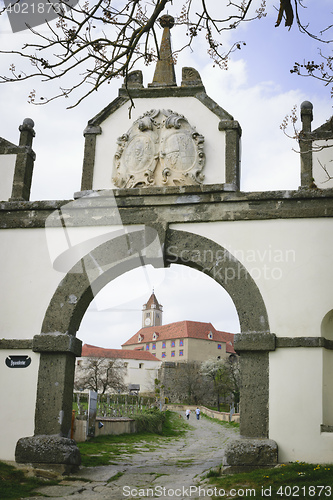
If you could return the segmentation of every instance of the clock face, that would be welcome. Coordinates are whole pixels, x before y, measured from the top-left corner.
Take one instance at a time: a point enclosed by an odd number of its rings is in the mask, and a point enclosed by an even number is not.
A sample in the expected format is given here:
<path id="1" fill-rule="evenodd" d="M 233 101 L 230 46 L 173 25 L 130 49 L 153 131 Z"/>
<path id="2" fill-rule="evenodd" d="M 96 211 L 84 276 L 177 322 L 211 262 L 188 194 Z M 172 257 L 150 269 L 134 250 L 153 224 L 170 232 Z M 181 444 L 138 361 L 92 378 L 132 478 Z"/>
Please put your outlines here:
<path id="1" fill-rule="evenodd" d="M 148 325 L 146 326 L 150 325 L 151 321 L 150 322 L 150 318 L 147 317 L 145 320 L 145 325 Z"/>

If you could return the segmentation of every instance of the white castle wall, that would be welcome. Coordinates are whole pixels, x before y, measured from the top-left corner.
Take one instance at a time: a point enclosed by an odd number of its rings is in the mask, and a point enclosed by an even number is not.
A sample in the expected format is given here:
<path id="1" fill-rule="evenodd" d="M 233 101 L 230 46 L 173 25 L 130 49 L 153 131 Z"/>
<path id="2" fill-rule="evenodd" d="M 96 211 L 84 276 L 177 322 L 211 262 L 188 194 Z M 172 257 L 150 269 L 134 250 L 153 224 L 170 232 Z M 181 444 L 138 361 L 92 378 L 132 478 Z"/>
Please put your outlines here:
<path id="1" fill-rule="evenodd" d="M 320 336 L 322 319 L 332 308 L 332 296 L 333 268 L 331 264 L 331 251 L 333 244 L 332 220 L 326 219 L 277 220 L 176 224 L 170 227 L 187 231 L 207 237 L 230 250 L 247 269 L 258 286 L 267 308 L 271 331 L 279 337 Z M 270 437 L 279 443 L 280 460 L 311 460 L 324 462 L 332 459 L 331 448 L 333 434 L 320 433 L 320 424 L 332 425 L 332 407 L 325 406 L 323 394 L 331 384 L 333 372 L 333 353 L 319 348 L 277 349 L 270 354 Z M 72 263 L 70 259 L 61 272 L 53 268 L 55 251 L 65 250 L 63 229 L 50 227 L 47 231 L 40 229 L 11 229 L 0 232 L 0 251 L 1 261 L 6 263 L 3 269 L 3 278 L 8 287 L 8 292 L 0 303 L 0 316 L 2 320 L 2 335 L 9 339 L 28 339 L 41 332 L 41 326 L 47 308 L 55 290 Z M 13 370 L 4 366 L 4 359 L 11 354 L 18 354 L 17 350 L 1 351 L 0 389 L 6 408 L 1 415 L 0 440 L 2 444 L 0 459 L 13 459 L 15 443 L 19 437 L 31 435 L 33 431 L 35 396 L 39 355 L 27 350 L 21 353 L 32 356 L 32 363 L 28 368 Z M 70 228 L 71 242 L 81 243 L 76 246 L 75 253 L 77 259 L 86 254 L 89 246 L 98 246 L 96 240 L 88 242 L 92 237 L 111 238 L 110 226 L 89 228 Z M 51 259 L 47 241 L 51 241 L 54 254 Z M 24 413 L 18 411 L 18 407 L 24 408 Z M 120 229 L 114 225 L 113 230 Z"/>
<path id="2" fill-rule="evenodd" d="M 197 131 L 204 136 L 205 140 L 204 148 L 206 156 L 206 165 L 203 171 L 205 175 L 204 184 L 217 184 L 225 182 L 225 132 L 219 131 L 218 126 L 220 118 L 214 114 L 195 97 L 165 97 L 152 100 L 148 98 L 135 98 L 135 107 L 129 111 L 130 103 L 119 108 L 102 123 L 102 134 L 97 136 L 93 184 L 93 190 L 114 188 L 111 178 L 112 173 L 113 159 L 117 149 L 116 139 L 126 133 L 132 125 L 134 121 L 146 112 L 152 109 L 170 109 L 184 116 Z"/>
<path id="3" fill-rule="evenodd" d="M 319 189 L 325 189 L 333 187 L 333 167 L 332 154 L 333 140 L 322 140 L 320 141 L 315 141 L 313 144 L 313 177 L 315 183 Z"/>
<path id="4" fill-rule="evenodd" d="M 13 184 L 15 166 L 16 158 L 17 154 L 2 154 L 0 157 L 0 173 L 1 177 L 0 190 L 0 201 L 7 201 L 11 197 Z"/>

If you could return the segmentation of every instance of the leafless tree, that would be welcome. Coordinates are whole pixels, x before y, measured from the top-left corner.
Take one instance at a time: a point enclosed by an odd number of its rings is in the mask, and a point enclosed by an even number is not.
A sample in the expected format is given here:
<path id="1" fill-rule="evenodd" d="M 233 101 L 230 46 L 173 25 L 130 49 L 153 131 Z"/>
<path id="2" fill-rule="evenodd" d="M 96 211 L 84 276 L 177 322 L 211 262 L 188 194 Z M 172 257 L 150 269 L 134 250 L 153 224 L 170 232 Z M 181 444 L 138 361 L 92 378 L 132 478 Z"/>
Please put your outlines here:
<path id="1" fill-rule="evenodd" d="M 203 376 L 212 381 L 213 385 L 213 390 L 215 397 L 218 411 L 220 411 L 220 403 L 232 394 L 234 403 L 239 403 L 240 377 L 238 357 L 235 356 L 224 360 L 220 359 L 218 360 L 214 359 L 208 360 L 201 364 L 201 372 Z"/>
<path id="2" fill-rule="evenodd" d="M 84 363 L 79 364 L 76 368 L 74 388 L 77 390 L 87 389 L 103 394 L 106 392 L 123 392 L 126 388 L 124 381 L 124 373 L 125 369 L 123 363 L 118 360 L 116 360 L 105 358 L 87 358 Z"/>
<path id="3" fill-rule="evenodd" d="M 207 385 L 201 376 L 200 367 L 200 362 L 190 361 L 179 363 L 175 366 L 173 376 L 172 386 L 169 387 L 170 383 L 162 380 L 163 385 L 165 389 L 164 391 L 166 396 L 170 397 L 173 402 L 177 401 L 182 403 L 193 404 L 201 404 L 204 395 L 207 391 Z"/>
<path id="4" fill-rule="evenodd" d="M 114 78 L 125 77 L 134 67 L 139 60 L 143 60 L 146 65 L 159 59 L 159 51 L 157 31 L 159 18 L 167 9 L 172 0 L 100 0 L 79 2 L 68 8 L 68 0 L 44 0 L 57 12 L 57 23 L 47 21 L 42 30 L 26 23 L 29 30 L 27 41 L 20 50 L 0 50 L 4 54 L 12 54 L 14 59 L 8 74 L 0 77 L 0 82 L 9 82 L 39 78 L 43 81 L 59 80 L 61 84 L 59 92 L 49 98 L 38 94 L 32 89 L 30 96 L 30 103 L 41 104 L 60 97 L 68 97 L 73 93 L 74 103 L 70 107 L 75 106 L 97 89 Z M 239 40 L 226 47 L 221 41 L 225 31 L 235 30 L 243 23 L 264 18 L 266 14 L 266 0 L 226 0 L 220 3 L 213 0 L 184 0 L 179 6 L 173 5 L 175 12 L 175 24 L 186 26 L 186 34 L 181 47 L 176 48 L 173 56 L 176 60 L 179 51 L 193 44 L 194 39 L 202 32 L 207 45 L 207 51 L 214 64 L 226 69 L 231 53 L 242 48 L 246 42 Z M 277 0 L 279 7 L 277 17 L 276 26 L 280 25 L 284 18 L 286 27 L 296 24 L 302 32 L 320 41 L 320 36 L 310 32 L 308 26 L 302 22 L 300 12 L 303 0 Z M 19 5 L 21 0 L 13 0 L 2 12 Z M 23 60 L 23 69 L 18 68 L 17 59 Z M 327 33 L 323 29 L 322 38 Z"/>

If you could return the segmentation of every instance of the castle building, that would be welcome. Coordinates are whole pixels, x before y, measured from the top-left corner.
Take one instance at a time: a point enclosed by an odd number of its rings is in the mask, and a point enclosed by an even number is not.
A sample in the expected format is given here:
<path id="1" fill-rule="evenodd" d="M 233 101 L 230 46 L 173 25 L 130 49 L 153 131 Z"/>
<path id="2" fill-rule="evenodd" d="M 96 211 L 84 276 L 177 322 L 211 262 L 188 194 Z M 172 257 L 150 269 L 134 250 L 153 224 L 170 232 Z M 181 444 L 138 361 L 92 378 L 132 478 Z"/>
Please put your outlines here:
<path id="1" fill-rule="evenodd" d="M 163 361 L 172 361 L 177 362 L 196 361 L 200 362 L 210 359 L 223 359 L 235 353 L 233 346 L 233 341 L 234 335 L 231 333 L 217 331 L 211 323 L 207 323 L 194 321 L 182 321 L 171 323 L 166 325 L 162 325 L 162 307 L 159 303 L 154 292 L 153 292 L 146 304 L 144 304 L 142 312 L 142 328 L 121 346 L 123 350 L 133 350 L 149 352 L 157 358 Z"/>
<path id="2" fill-rule="evenodd" d="M 158 371 L 161 365 L 161 361 L 149 352 L 137 351 L 127 351 L 120 349 L 108 349 L 86 344 L 82 345 L 82 352 L 81 357 L 77 358 L 76 365 L 81 368 L 87 367 L 89 359 L 99 358 L 97 359 L 106 358 L 112 360 L 117 361 L 118 366 L 123 366 L 125 370 L 124 377 L 124 382 L 129 391 L 134 387 L 142 393 L 151 393 L 154 389 L 154 381 L 158 376 Z M 79 376 L 76 370 L 76 379 Z"/>

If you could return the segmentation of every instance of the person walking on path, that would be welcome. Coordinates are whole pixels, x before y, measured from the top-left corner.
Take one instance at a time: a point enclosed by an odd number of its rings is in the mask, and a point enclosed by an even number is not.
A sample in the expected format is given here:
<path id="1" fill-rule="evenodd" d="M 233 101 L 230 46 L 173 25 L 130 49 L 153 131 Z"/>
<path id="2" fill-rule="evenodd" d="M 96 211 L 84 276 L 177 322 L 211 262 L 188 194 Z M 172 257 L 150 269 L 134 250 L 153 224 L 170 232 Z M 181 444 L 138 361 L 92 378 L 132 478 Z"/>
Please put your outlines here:
<path id="1" fill-rule="evenodd" d="M 195 413 L 196 411 L 196 417 L 198 421 L 200 417 L 200 411 L 199 407 L 197 407 Z"/>
<path id="2" fill-rule="evenodd" d="M 190 409 L 187 409 L 185 413 L 187 420 L 189 420 L 190 416 Z"/>

